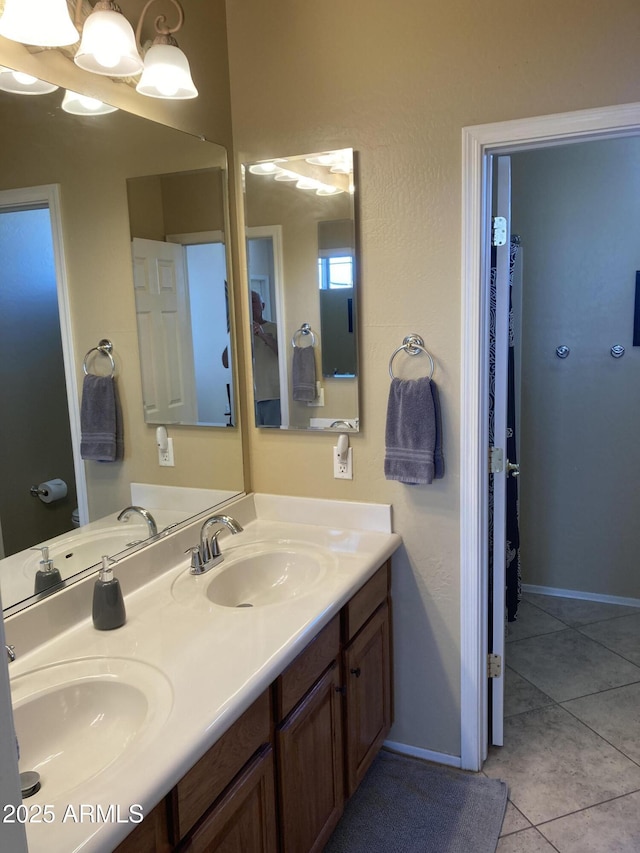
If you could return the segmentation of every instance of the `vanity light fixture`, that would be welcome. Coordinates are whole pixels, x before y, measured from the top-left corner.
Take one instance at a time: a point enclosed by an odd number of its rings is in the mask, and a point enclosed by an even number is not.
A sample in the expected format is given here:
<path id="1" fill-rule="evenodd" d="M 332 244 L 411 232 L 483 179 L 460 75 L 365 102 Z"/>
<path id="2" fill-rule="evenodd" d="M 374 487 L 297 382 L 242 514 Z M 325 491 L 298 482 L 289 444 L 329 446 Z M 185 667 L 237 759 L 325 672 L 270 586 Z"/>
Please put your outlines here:
<path id="1" fill-rule="evenodd" d="M 78 31 L 69 14 L 66 0 L 5 0 L 4 11 L 0 20 L 0 35 L 8 39 L 25 44 L 46 47 L 65 46 L 75 44 L 79 38 Z"/>
<path id="2" fill-rule="evenodd" d="M 258 175 L 277 175 L 283 170 L 277 166 L 275 162 L 266 162 L 251 165 L 249 168 L 250 173 Z"/>
<path id="3" fill-rule="evenodd" d="M 135 76 L 143 70 L 143 61 L 139 54 L 133 29 L 121 11 L 119 6 L 112 0 L 98 0 L 83 26 L 81 44 L 74 58 L 75 64 L 89 72 L 112 77 L 126 77 Z"/>
<path id="4" fill-rule="evenodd" d="M 54 91 L 58 88 L 56 85 L 48 83 L 28 74 L 10 69 L 0 66 L 0 90 L 13 93 L 31 95 L 38 95 L 47 94 Z"/>
<path id="5" fill-rule="evenodd" d="M 187 58 L 178 46 L 174 35 L 182 28 L 184 13 L 179 0 L 168 0 L 177 8 L 178 20 L 174 27 L 167 26 L 165 14 L 155 18 L 155 37 L 142 58 L 141 31 L 147 10 L 157 0 L 147 0 L 141 12 L 135 32 L 115 0 L 99 0 L 81 25 L 83 0 L 75 0 L 75 26 L 68 14 L 67 0 L 5 0 L 5 8 L 0 20 L 0 35 L 25 44 L 52 47 L 66 46 L 78 41 L 82 29 L 82 38 L 74 60 L 76 65 L 86 71 L 114 78 L 142 76 L 136 87 L 139 93 L 151 97 L 169 99 L 188 99 L 197 97 L 198 93 L 192 79 Z"/>
<path id="6" fill-rule="evenodd" d="M 180 49 L 173 34 L 181 29 L 184 18 L 183 10 L 177 0 L 172 0 L 178 11 L 178 23 L 173 27 L 166 26 L 166 16 L 158 16 L 155 21 L 156 36 L 145 54 L 143 74 L 135 89 L 141 94 L 152 97 L 170 99 L 189 99 L 197 97 L 198 93 L 193 82 L 187 57 Z M 141 27 L 146 10 L 154 0 L 148 0 L 141 14 L 135 38 L 140 42 Z"/>
<path id="7" fill-rule="evenodd" d="M 111 113 L 117 110 L 117 108 L 104 103 L 98 99 L 83 95 L 70 90 L 66 90 L 62 103 L 62 108 L 65 112 L 76 115 L 101 115 Z"/>

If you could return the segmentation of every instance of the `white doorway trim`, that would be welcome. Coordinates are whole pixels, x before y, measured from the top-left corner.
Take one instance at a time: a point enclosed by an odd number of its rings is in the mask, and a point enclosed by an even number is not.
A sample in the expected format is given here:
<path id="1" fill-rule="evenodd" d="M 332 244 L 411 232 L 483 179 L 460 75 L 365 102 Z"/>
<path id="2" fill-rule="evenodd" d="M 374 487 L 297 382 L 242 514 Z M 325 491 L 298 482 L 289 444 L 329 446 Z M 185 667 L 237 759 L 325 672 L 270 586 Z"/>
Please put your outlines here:
<path id="1" fill-rule="evenodd" d="M 487 540 L 488 418 L 487 376 L 488 372 L 488 310 L 485 285 L 488 245 L 487 229 L 490 194 L 487 184 L 487 157 L 492 154 L 575 142 L 640 134 L 640 104 L 636 103 L 462 128 L 462 245 L 461 462 L 460 556 L 461 564 L 461 765 L 463 769 L 479 770 L 487 752 L 488 693 L 487 670 L 488 546 Z"/>

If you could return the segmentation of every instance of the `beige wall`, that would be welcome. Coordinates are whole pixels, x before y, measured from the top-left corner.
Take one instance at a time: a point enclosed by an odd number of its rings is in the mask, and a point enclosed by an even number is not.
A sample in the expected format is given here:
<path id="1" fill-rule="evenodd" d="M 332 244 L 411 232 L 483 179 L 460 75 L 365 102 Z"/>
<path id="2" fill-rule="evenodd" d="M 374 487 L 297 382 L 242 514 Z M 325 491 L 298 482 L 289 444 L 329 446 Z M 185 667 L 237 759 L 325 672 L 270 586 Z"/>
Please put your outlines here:
<path id="1" fill-rule="evenodd" d="M 637 523 L 639 500 L 636 476 L 640 462 L 637 434 L 640 417 L 640 402 L 636 390 L 640 351 L 632 346 L 636 270 L 640 269 L 640 246 L 637 238 L 640 219 L 640 138 L 627 138 L 538 150 L 513 155 L 513 229 L 521 236 L 523 257 L 522 402 L 520 509 L 522 571 L 524 583 L 640 599 L 640 578 L 637 567 L 640 538 Z M 609 355 L 612 344 L 622 344 L 627 352 L 617 361 Z M 560 361 L 554 351 L 562 343 L 572 349 L 568 358 Z"/>
<path id="2" fill-rule="evenodd" d="M 360 154 L 362 276 L 361 321 L 361 434 L 353 438 L 355 479 L 351 482 L 332 479 L 330 437 L 300 433 L 286 435 L 249 429 L 252 487 L 256 490 L 393 503 L 394 527 L 403 537 L 405 545 L 394 561 L 396 721 L 391 738 L 423 748 L 458 755 L 460 748 L 459 511 L 461 130 L 462 126 L 639 100 L 640 58 L 636 47 L 640 13 L 636 2 L 622 0 L 607 8 L 594 0 L 499 3 L 426 3 L 422 0 L 302 3 L 291 0 L 227 0 L 234 144 L 238 158 L 249 161 L 282 155 L 353 146 Z M 409 332 L 421 333 L 434 356 L 443 409 L 447 470 L 445 479 L 427 487 L 409 487 L 383 479 L 383 462 L 389 355 Z"/>

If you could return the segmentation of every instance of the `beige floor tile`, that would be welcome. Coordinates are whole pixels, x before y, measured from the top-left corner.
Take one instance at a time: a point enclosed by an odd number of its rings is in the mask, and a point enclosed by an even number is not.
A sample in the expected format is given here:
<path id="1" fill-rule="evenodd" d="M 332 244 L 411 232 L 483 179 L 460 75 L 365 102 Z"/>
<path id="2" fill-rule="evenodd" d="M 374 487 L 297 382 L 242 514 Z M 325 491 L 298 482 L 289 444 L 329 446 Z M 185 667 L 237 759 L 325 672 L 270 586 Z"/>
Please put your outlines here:
<path id="1" fill-rule="evenodd" d="M 512 802 L 508 801 L 500 835 L 505 836 L 531 827 L 531 824 L 513 804 Z"/>
<path id="2" fill-rule="evenodd" d="M 640 764 L 640 684 L 635 684 L 562 703 L 564 708 L 574 715 L 634 761 Z"/>
<path id="3" fill-rule="evenodd" d="M 507 665 L 505 672 L 505 689 L 504 712 L 505 717 L 511 716 L 528 711 L 534 710 L 554 704 L 554 700 L 530 683 Z"/>
<path id="4" fill-rule="evenodd" d="M 613 604 L 529 593 L 523 593 L 523 600 L 533 604 L 570 626 L 577 626 L 629 614 L 637 613 L 637 608 Z"/>
<path id="5" fill-rule="evenodd" d="M 539 827 L 540 832 L 562 853 L 638 853 L 640 849 L 640 792 L 629 795 L 550 822 Z"/>
<path id="6" fill-rule="evenodd" d="M 506 664 L 557 702 L 565 701 L 596 692 L 640 681 L 640 668 L 629 662 L 572 628 L 563 631 L 513 642 L 509 644 L 505 652 Z"/>
<path id="7" fill-rule="evenodd" d="M 633 614 L 585 626 L 580 628 L 581 633 L 601 643 L 611 650 L 640 666 L 640 610 Z"/>
<path id="8" fill-rule="evenodd" d="M 548 633 L 565 629 L 567 625 L 543 610 L 523 599 L 520 603 L 518 610 L 518 619 L 514 622 L 507 623 L 507 642 Z"/>
<path id="9" fill-rule="evenodd" d="M 555 848 L 551 846 L 535 828 L 533 828 L 500 838 L 497 847 L 496 853 L 556 853 Z"/>
<path id="10" fill-rule="evenodd" d="M 519 715 L 505 719 L 505 747 L 492 747 L 483 769 L 486 775 L 506 781 L 509 787 L 509 798 L 522 814 L 534 825 L 636 790 L 640 789 L 640 768 L 559 706 L 548 708 Z"/>

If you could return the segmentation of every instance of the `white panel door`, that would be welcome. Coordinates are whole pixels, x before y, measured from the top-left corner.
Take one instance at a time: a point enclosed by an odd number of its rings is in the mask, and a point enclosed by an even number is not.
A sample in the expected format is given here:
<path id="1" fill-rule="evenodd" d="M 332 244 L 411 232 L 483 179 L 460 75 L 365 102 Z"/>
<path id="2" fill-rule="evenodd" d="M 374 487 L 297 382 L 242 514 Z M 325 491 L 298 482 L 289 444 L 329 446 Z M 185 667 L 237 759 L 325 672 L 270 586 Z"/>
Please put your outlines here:
<path id="1" fill-rule="evenodd" d="M 497 180 L 495 196 L 494 215 L 506 219 L 505 243 L 495 249 L 496 279 L 494 431 L 493 446 L 502 449 L 505 465 L 502 470 L 493 474 L 493 540 L 489 543 L 493 550 L 492 604 L 492 625 L 489 639 L 490 651 L 502 659 L 501 675 L 491 679 L 491 742 L 495 745 L 503 745 L 504 691 L 505 669 L 506 513 L 506 472 L 509 312 L 511 183 L 511 162 L 508 156 L 496 157 Z"/>
<path id="2" fill-rule="evenodd" d="M 141 361 L 142 384 L 145 416 L 146 423 L 193 423 L 197 421 L 197 408 L 188 287 L 185 270 L 184 249 L 178 244 L 135 238 L 132 242 L 132 252 L 137 321 Z"/>

